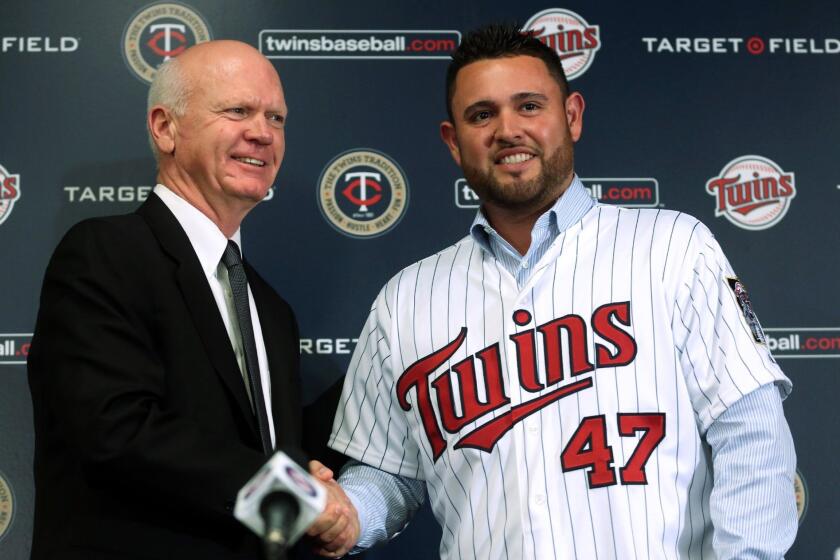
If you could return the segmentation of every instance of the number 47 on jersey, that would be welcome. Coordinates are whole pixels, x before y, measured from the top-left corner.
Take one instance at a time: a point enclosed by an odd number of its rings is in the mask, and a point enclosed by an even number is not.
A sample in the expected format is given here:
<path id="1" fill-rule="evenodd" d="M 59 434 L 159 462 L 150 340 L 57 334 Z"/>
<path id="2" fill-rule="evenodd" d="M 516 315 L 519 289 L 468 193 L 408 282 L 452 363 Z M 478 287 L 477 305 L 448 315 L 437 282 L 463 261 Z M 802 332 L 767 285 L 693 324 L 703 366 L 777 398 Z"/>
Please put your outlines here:
<path id="1" fill-rule="evenodd" d="M 595 488 L 614 485 L 618 482 L 613 464 L 613 450 L 607 443 L 606 421 L 604 414 L 584 418 L 564 449 L 561 455 L 561 465 L 564 472 L 589 468 L 588 477 L 589 488 Z M 624 466 L 617 470 L 622 484 L 647 484 L 645 468 L 647 462 L 654 450 L 664 438 L 665 430 L 665 415 L 661 413 L 617 413 L 618 432 L 621 437 L 634 437 L 641 432 L 637 446 Z"/>

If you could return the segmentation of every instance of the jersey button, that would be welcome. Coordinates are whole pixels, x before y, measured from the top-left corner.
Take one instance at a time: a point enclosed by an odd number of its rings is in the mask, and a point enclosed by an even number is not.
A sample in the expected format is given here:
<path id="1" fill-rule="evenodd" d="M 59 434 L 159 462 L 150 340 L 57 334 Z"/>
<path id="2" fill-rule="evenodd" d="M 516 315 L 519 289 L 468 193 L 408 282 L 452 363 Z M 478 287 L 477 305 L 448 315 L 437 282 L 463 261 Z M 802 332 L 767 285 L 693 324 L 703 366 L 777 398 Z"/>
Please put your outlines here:
<path id="1" fill-rule="evenodd" d="M 530 434 L 535 435 L 539 432 L 539 427 L 536 425 L 530 425 L 527 430 Z"/>
<path id="2" fill-rule="evenodd" d="M 523 260 L 521 264 L 521 267 L 527 269 L 529 265 L 528 261 L 527 260 Z"/>
<path id="3" fill-rule="evenodd" d="M 546 502 L 546 498 L 544 495 L 540 494 L 535 496 L 534 501 L 536 505 L 544 505 Z"/>

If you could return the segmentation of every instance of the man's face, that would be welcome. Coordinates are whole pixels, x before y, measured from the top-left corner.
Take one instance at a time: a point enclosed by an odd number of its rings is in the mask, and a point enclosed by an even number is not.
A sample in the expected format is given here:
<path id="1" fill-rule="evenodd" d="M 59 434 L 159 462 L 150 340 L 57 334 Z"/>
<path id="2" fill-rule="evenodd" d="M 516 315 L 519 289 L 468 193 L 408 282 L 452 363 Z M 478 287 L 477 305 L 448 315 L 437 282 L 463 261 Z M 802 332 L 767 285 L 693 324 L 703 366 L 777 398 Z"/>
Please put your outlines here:
<path id="1" fill-rule="evenodd" d="M 576 92 L 565 98 L 559 85 L 549 73 L 544 63 L 535 57 L 518 56 L 477 61 L 462 68 L 457 74 L 452 105 L 454 123 L 444 122 L 441 126 L 441 135 L 468 182 L 485 203 L 512 210 L 534 211 L 543 208 L 557 198 L 570 183 L 573 172 L 573 144 L 580 136 L 582 128 L 583 98 Z"/>
<path id="2" fill-rule="evenodd" d="M 250 205 L 263 199 L 273 183 L 283 158 L 285 148 L 284 127 L 287 110 L 281 85 L 278 76 L 268 61 L 251 53 L 242 56 L 226 58 L 221 62 L 191 65 L 199 75 L 193 75 L 194 89 L 189 96 L 185 115 L 175 118 L 176 128 L 174 157 L 177 170 L 207 198 L 231 204 L 239 202 Z"/>

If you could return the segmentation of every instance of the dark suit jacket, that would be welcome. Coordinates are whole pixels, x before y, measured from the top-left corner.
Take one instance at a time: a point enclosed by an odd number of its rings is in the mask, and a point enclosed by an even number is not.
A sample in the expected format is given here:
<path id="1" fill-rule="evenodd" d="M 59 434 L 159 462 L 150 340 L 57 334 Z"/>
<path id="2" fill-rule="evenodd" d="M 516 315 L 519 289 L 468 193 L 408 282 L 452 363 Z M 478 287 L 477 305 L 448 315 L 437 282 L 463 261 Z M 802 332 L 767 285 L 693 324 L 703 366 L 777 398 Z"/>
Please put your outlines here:
<path id="1" fill-rule="evenodd" d="M 87 220 L 73 227 L 59 244 L 48 267 L 29 362 L 29 381 L 34 405 L 36 507 L 32 558 L 258 558 L 258 541 L 231 516 L 237 491 L 265 461 L 241 374 L 219 312 L 195 252 L 179 223 L 158 197 L 152 194 L 135 214 Z M 299 362 L 298 331 L 291 308 L 245 263 L 248 279 L 259 313 L 270 369 L 273 413 L 278 446 L 300 444 Z"/>

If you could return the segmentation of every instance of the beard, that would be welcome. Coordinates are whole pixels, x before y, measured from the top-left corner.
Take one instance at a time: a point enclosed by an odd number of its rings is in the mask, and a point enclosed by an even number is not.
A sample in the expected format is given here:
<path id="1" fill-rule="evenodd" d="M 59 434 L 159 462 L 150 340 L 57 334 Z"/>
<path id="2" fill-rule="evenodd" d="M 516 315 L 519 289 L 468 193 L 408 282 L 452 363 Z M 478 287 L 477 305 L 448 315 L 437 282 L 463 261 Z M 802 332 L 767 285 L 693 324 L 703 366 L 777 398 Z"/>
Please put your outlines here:
<path id="1" fill-rule="evenodd" d="M 485 170 L 463 163 L 462 169 L 467 182 L 483 201 L 511 210 L 535 210 L 543 207 L 560 196 L 573 169 L 573 151 L 571 146 L 560 146 L 547 159 L 543 153 L 537 157 L 540 161 L 540 172 L 538 176 L 529 180 L 514 179 L 506 184 L 502 184 L 491 169 Z"/>

